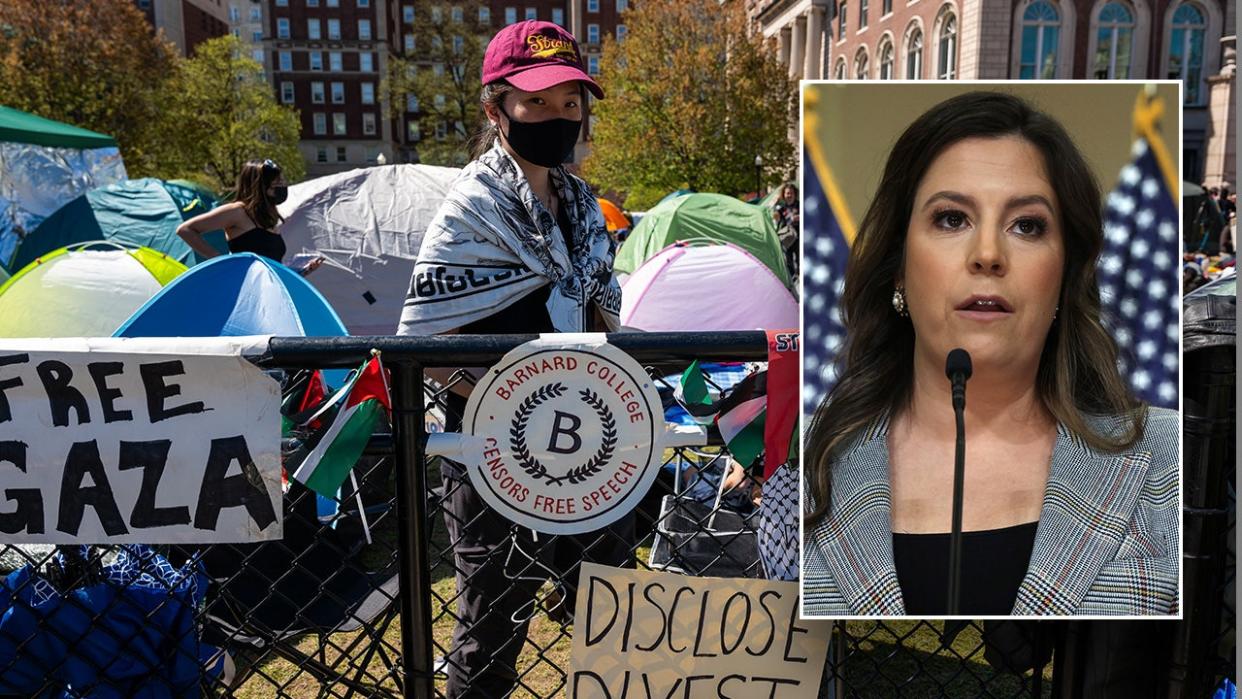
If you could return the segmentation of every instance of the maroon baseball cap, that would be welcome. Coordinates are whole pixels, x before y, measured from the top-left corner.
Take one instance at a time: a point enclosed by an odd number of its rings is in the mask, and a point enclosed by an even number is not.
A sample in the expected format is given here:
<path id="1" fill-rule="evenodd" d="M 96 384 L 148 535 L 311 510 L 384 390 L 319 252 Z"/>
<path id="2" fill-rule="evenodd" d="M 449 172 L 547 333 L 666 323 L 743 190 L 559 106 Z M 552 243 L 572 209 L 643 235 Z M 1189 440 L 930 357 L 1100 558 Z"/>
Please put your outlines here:
<path id="1" fill-rule="evenodd" d="M 525 92 L 537 92 L 567 81 L 582 81 L 599 100 L 604 98 L 603 90 L 584 70 L 578 44 L 572 34 L 552 22 L 530 20 L 509 25 L 499 31 L 490 42 L 484 56 L 482 82 L 488 84 L 502 80 Z"/>

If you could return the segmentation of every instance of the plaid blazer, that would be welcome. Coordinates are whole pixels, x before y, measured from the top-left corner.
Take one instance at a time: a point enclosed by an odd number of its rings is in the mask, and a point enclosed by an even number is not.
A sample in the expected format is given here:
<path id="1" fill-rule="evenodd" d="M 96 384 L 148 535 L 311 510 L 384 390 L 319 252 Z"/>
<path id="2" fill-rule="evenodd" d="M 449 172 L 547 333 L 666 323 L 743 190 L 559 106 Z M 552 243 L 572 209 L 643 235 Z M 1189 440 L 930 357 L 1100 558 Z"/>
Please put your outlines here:
<path id="1" fill-rule="evenodd" d="M 1100 454 L 1060 424 L 1029 566 L 1017 594 L 1013 615 L 1175 615 L 1178 606 L 1179 526 L 1178 491 L 1178 417 L 1175 411 L 1150 407 L 1143 439 L 1125 454 Z M 803 614 L 811 616 L 877 615 L 898 616 L 906 614 L 893 558 L 891 527 L 891 497 L 887 440 L 888 418 L 883 416 L 862 433 L 833 465 L 830 516 L 805 532 L 803 570 Z M 1093 428 L 1106 432 L 1121 424 L 1117 418 L 1093 418 Z"/>

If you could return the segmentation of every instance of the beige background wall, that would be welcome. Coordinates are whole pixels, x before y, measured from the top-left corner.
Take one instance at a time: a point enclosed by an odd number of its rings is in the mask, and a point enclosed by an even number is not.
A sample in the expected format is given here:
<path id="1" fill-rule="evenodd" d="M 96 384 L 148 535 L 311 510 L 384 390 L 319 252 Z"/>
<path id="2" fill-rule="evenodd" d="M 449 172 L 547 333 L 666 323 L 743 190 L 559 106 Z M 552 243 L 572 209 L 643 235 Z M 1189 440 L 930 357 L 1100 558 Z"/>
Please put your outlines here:
<path id="1" fill-rule="evenodd" d="M 805 139 L 817 138 L 855 224 L 860 221 L 882 173 L 889 150 L 904 129 L 925 110 L 946 98 L 972 90 L 989 89 L 1020 95 L 1056 118 L 1065 126 L 1094 169 L 1105 194 L 1113 188 L 1121 168 L 1129 161 L 1133 138 L 1132 117 L 1135 101 L 1143 86 L 1137 83 L 1097 82 L 1078 81 L 1070 84 L 1010 83 L 910 82 L 822 84 L 805 83 L 804 107 L 817 121 L 818 133 L 806 132 Z M 1160 129 L 1169 153 L 1175 160 L 1175 172 L 1180 173 L 1180 101 L 1177 82 L 1156 83 L 1158 96 L 1164 99 L 1166 110 Z"/>

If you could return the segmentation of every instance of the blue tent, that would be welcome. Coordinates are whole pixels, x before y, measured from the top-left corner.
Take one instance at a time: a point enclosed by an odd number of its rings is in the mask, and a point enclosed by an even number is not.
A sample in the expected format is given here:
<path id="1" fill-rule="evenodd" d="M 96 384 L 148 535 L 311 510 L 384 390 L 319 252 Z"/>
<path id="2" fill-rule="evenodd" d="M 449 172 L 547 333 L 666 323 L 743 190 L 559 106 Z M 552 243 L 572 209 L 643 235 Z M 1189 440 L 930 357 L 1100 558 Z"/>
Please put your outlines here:
<path id="1" fill-rule="evenodd" d="M 183 221 L 210 210 L 217 204 L 189 187 L 152 178 L 126 181 L 92 190 L 70 201 L 46 219 L 21 242 L 9 267 L 10 271 L 21 269 L 41 255 L 78 242 L 97 240 L 111 240 L 128 245 L 150 247 L 190 267 L 203 260 L 176 234 L 176 229 Z M 227 251 L 223 231 L 212 231 L 206 235 L 207 242 L 221 252 Z"/>
<path id="2" fill-rule="evenodd" d="M 321 294 L 300 275 L 282 264 L 249 252 L 216 257 L 183 273 L 140 308 L 113 334 L 118 337 L 206 337 L 260 335 L 295 336 L 343 336 L 348 334 L 344 324 Z"/>

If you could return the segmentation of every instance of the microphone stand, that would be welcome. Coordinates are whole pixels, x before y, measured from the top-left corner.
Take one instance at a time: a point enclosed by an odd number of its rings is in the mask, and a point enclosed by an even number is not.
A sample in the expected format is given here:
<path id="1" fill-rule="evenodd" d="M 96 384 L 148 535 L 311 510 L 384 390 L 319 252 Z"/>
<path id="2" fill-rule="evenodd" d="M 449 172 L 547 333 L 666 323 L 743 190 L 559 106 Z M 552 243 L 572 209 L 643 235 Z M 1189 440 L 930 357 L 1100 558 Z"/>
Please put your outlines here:
<path id="1" fill-rule="evenodd" d="M 964 380 L 960 383 L 954 381 L 954 407 L 956 431 L 952 515 L 949 560 L 948 600 L 948 615 L 958 615 L 960 607 L 960 587 L 964 465 L 965 447 L 964 424 Z"/>

